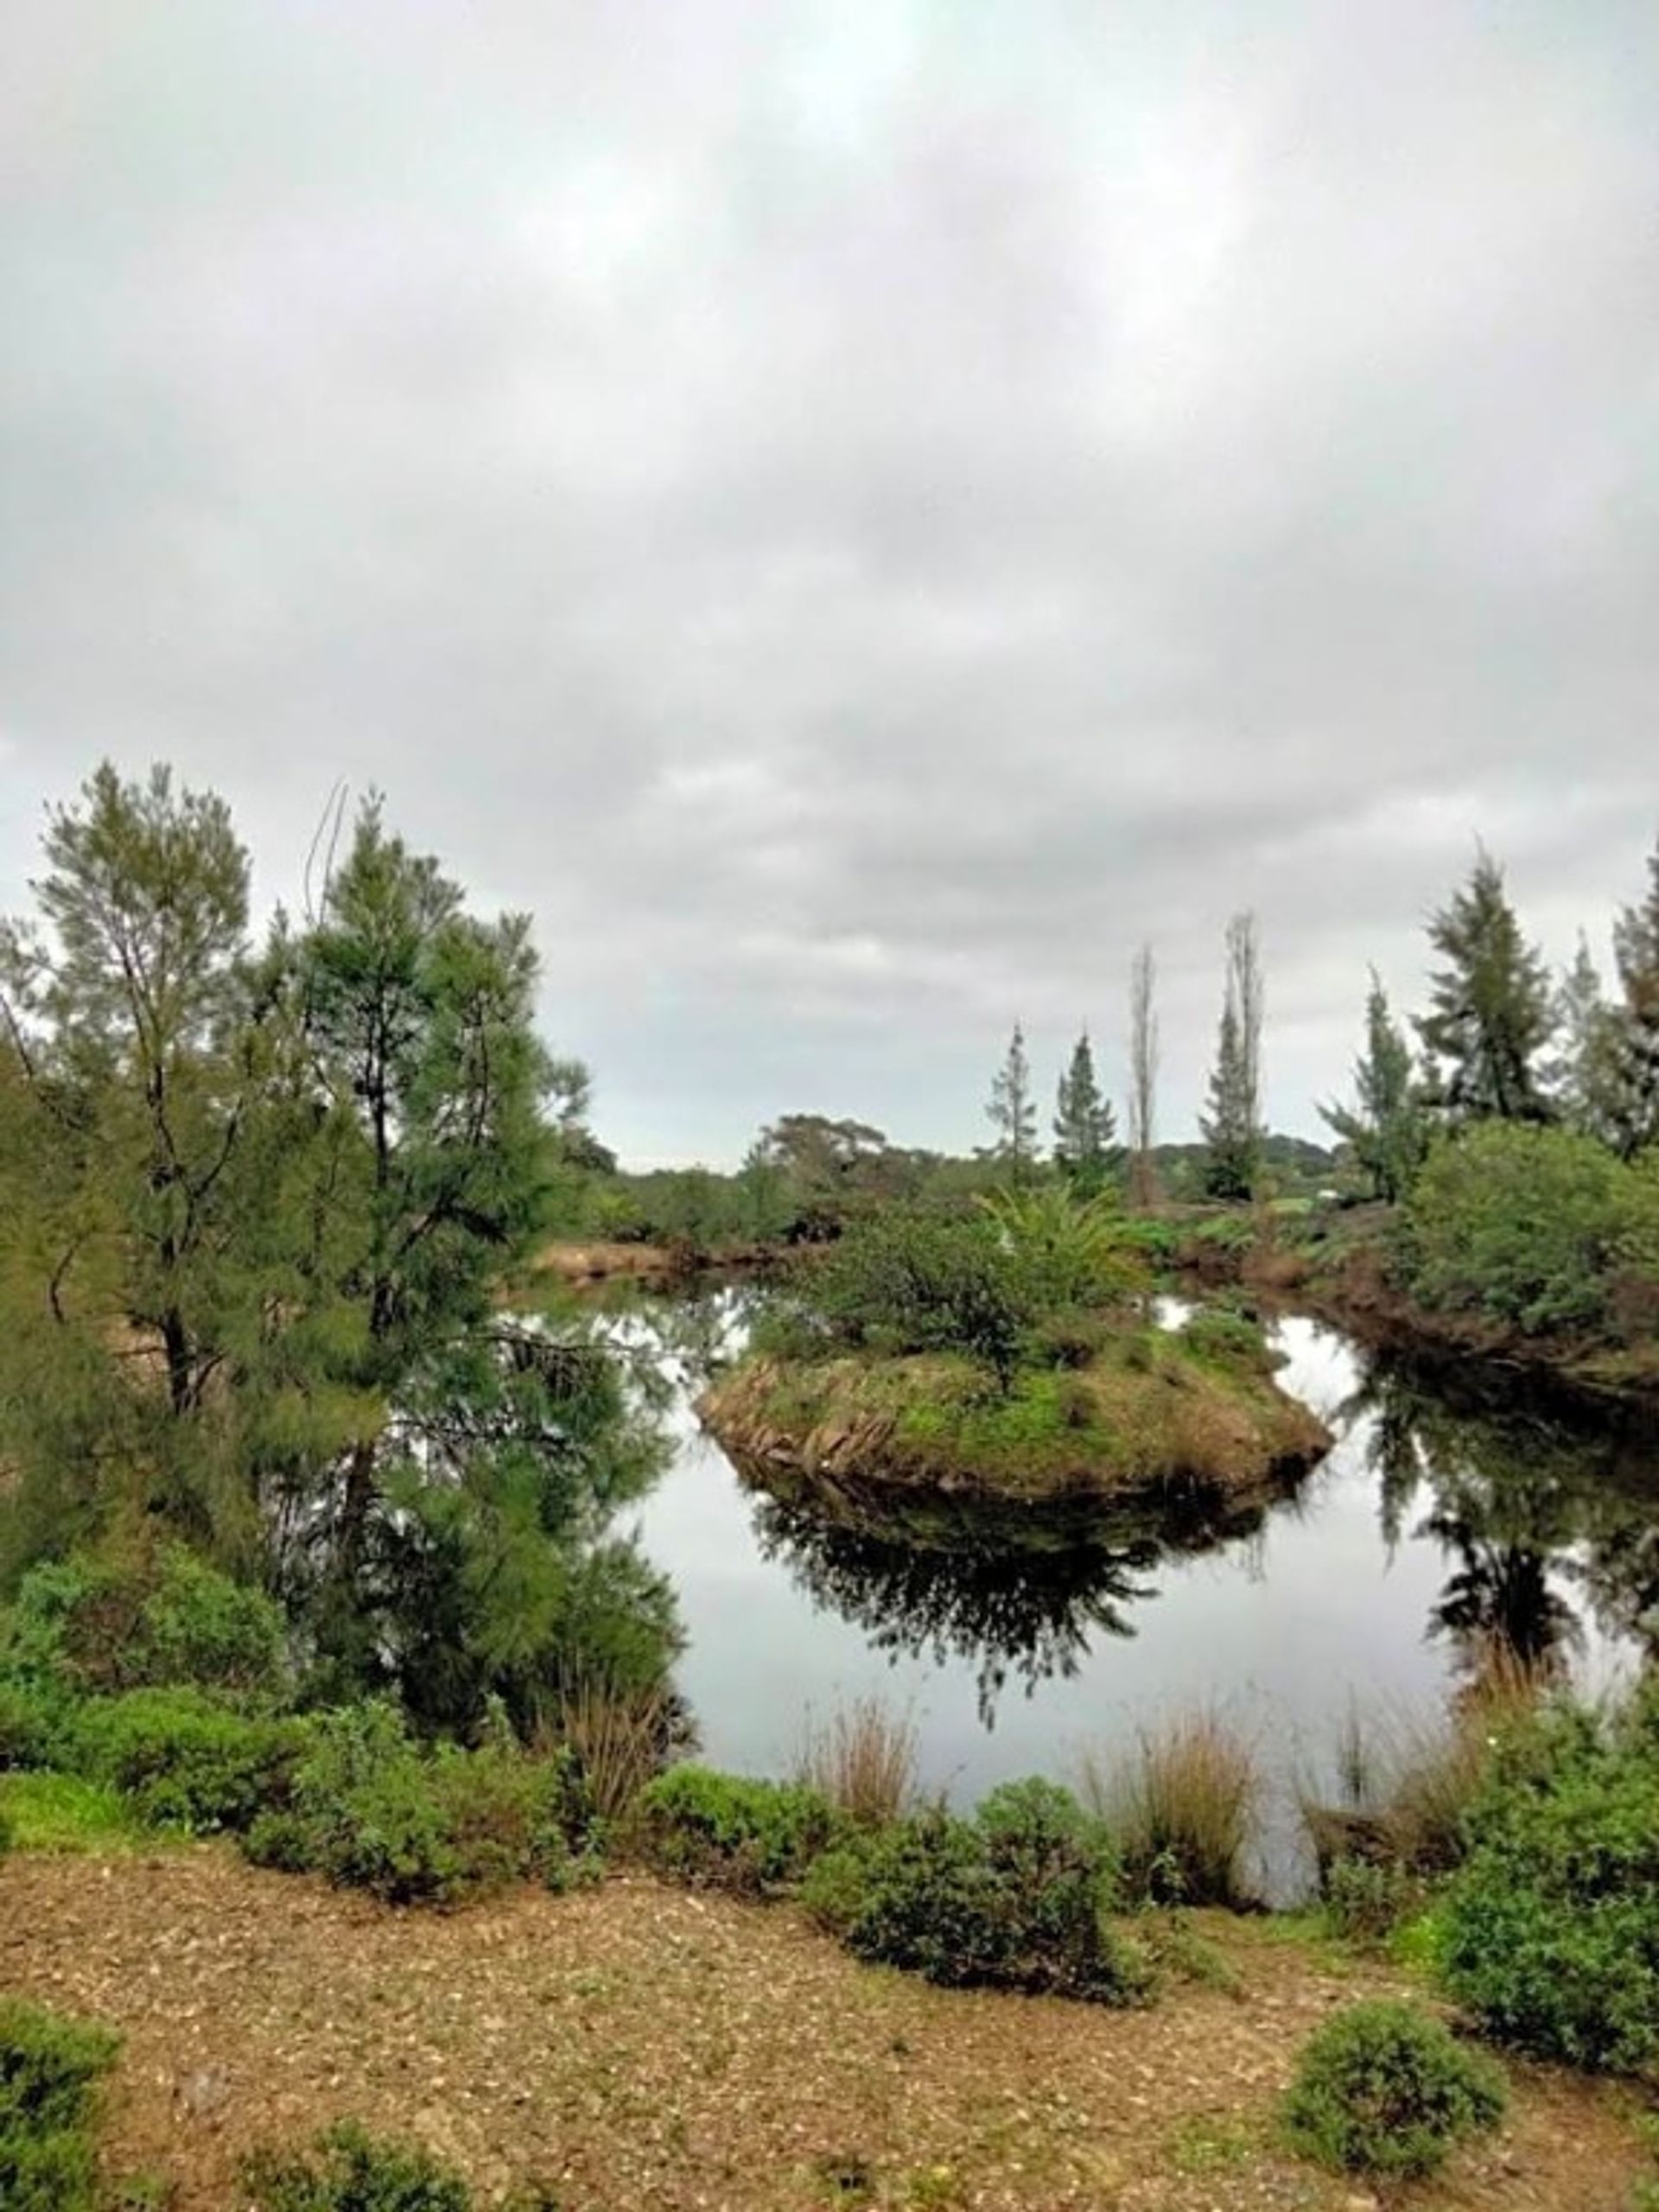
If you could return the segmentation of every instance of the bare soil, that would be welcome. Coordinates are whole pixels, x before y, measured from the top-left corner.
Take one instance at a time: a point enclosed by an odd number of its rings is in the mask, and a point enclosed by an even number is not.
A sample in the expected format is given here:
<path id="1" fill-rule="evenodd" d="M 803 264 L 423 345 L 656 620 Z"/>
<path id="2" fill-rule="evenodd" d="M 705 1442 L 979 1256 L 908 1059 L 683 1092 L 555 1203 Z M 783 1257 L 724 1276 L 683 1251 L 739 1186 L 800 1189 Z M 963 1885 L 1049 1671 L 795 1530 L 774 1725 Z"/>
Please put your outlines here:
<path id="1" fill-rule="evenodd" d="M 1195 1916 L 1240 1977 L 1236 1992 L 1182 1985 L 1147 2011 L 1120 2013 L 1053 2000 L 936 1991 L 912 1979 L 858 1966 L 788 1909 L 747 1905 L 623 1877 L 563 1900 L 524 1891 L 450 1916 L 396 1912 L 303 1880 L 248 1869 L 227 1848 L 203 1846 L 122 1859 L 18 1854 L 0 1867 L 0 1986 L 119 2026 L 127 2038 L 110 2101 L 106 2139 L 112 2170 L 150 2169 L 175 2183 L 176 2212 L 232 2212 L 238 2158 L 257 2142 L 297 2143 L 341 2116 L 420 2141 L 468 2174 L 483 2201 L 529 2180 L 554 2190 L 563 2212 L 798 2212 L 837 2204 L 895 2208 L 1113 2208 L 1113 2212 L 1359 2212 L 1381 2202 L 1366 2186 L 1300 2167 L 1274 2147 L 1273 2104 L 1305 2035 L 1337 2005 L 1396 1984 L 1391 1974 L 1274 1936 L 1274 1924 Z M 1502 2138 L 1460 2157 L 1445 2178 L 1389 2197 L 1391 2212 L 1624 2212 L 1642 2159 L 1620 2093 L 1547 2069 L 1514 2067 L 1512 2116 Z"/>

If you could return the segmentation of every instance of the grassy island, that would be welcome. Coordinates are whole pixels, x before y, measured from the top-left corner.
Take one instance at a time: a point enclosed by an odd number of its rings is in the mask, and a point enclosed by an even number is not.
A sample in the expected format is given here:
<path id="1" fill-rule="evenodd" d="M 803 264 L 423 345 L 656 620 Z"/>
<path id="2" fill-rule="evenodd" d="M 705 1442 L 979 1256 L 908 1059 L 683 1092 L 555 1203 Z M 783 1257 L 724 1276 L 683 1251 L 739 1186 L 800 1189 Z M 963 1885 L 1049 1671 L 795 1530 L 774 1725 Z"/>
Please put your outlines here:
<path id="1" fill-rule="evenodd" d="M 1276 1385 L 1272 1356 L 1255 1326 L 1228 1313 L 1198 1313 L 1175 1329 L 1154 1325 L 1135 1263 L 1119 1239 L 1113 1210 L 1050 1192 L 1008 1202 L 973 1221 L 898 1211 L 865 1227 L 800 1273 L 759 1327 L 752 1352 L 704 1394 L 698 1408 L 706 1426 L 753 1480 L 785 1477 L 975 1494 L 1027 1503 L 1190 1492 L 1257 1492 L 1306 1471 L 1332 1443 L 1324 1424 Z"/>

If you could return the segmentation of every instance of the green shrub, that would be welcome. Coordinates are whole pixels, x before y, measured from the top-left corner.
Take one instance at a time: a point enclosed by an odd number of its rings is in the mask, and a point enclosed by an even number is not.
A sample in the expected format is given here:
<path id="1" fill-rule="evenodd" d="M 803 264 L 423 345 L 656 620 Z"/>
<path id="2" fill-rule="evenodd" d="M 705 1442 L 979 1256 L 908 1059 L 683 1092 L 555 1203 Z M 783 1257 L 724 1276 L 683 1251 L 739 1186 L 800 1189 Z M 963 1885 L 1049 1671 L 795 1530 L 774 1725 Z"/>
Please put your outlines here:
<path id="1" fill-rule="evenodd" d="M 89 1778 L 114 1784 L 130 1799 L 138 1815 L 153 1825 L 181 1827 L 194 1832 L 246 1829 L 261 1812 L 286 1800 L 296 1765 L 309 1738 L 308 1725 L 297 1719 L 250 1719 L 196 1688 L 144 1689 L 87 1701 L 74 1719 L 69 1764 Z"/>
<path id="2" fill-rule="evenodd" d="M 642 1856 L 658 1872 L 674 1879 L 757 1895 L 799 1881 L 810 1864 L 838 1840 L 846 1822 L 822 1792 L 804 1783 L 781 1783 L 728 1775 L 696 1764 L 681 1764 L 648 1783 L 639 1801 L 638 1836 Z"/>
<path id="3" fill-rule="evenodd" d="M 1182 1341 L 1194 1355 L 1218 1366 L 1263 1373 L 1272 1372 L 1276 1360 L 1258 1324 L 1224 1307 L 1206 1306 L 1192 1313 L 1179 1332 Z"/>
<path id="4" fill-rule="evenodd" d="M 106 2030 L 66 2019 L 18 1999 L 0 1999 L 0 2204 L 9 2212 L 93 2212 L 97 2164 L 92 2135 L 99 2082 L 114 2063 L 119 2040 Z"/>
<path id="5" fill-rule="evenodd" d="M 1600 1143 L 1561 1130 L 1489 1121 L 1440 1142 L 1432 1151 L 1414 1188 L 1404 1217 L 1402 1249 L 1408 1286 L 1427 1308 L 1471 1313 L 1530 1334 L 1603 1325 L 1607 1318 L 1618 1252 L 1634 1185 L 1631 1172 Z"/>
<path id="6" fill-rule="evenodd" d="M 1140 1993 L 1144 1976 L 1105 1928 L 1102 1916 L 1113 1897 L 1116 1866 L 1109 1835 L 1067 1792 L 1045 1782 L 1027 1782 L 999 1789 L 965 1821 L 936 1809 L 828 1853 L 810 1871 L 801 1891 L 808 1909 L 861 1957 L 912 1970 L 942 1986 L 988 1985 L 1122 2003 Z"/>
<path id="7" fill-rule="evenodd" d="M 1445 1893 L 1441 1970 L 1448 1990 L 1497 2037 L 1537 2054 L 1592 2069 L 1629 2072 L 1659 2056 L 1659 1738 L 1652 1709 L 1639 1707 L 1614 1723 L 1570 1712 L 1553 1713 L 1506 1747 L 1467 1818 L 1468 1853 Z"/>
<path id="8" fill-rule="evenodd" d="M 864 1348 L 891 1355 L 953 1351 L 985 1363 L 1006 1382 L 1018 1359 L 1022 1332 L 1033 1318 L 1012 1251 L 988 1219 L 955 1220 L 919 1208 L 894 1206 L 854 1227 L 828 1255 L 815 1262 L 804 1285 L 804 1302 L 823 1328 L 825 1349 Z"/>
<path id="9" fill-rule="evenodd" d="M 65 1737 L 70 1723 L 71 1704 L 66 1694 L 41 1684 L 0 1681 L 0 1770 L 31 1769 L 50 1764 L 61 1757 Z"/>
<path id="10" fill-rule="evenodd" d="M 498 1741 L 470 1752 L 451 1745 L 427 1751 L 412 1741 L 400 1712 L 387 1703 L 370 1702 L 319 1716 L 310 1726 L 307 1747 L 291 1771 L 291 1805 L 270 1807 L 251 1824 L 245 1848 L 255 1862 L 291 1872 L 314 1868 L 338 1885 L 363 1888 L 389 1903 L 444 1904 L 524 1878 L 563 1888 L 580 1871 L 569 1845 L 579 1797 L 571 1761 L 563 1755 L 539 1759 Z"/>
<path id="11" fill-rule="evenodd" d="M 1346 1853 L 1333 1859 L 1324 1871 L 1322 1903 L 1334 1932 L 1352 1942 L 1370 1946 L 1381 1945 L 1401 1923 L 1422 1904 L 1422 1885 L 1396 1861 L 1376 1859 Z"/>
<path id="12" fill-rule="evenodd" d="M 260 2212 L 471 2212 L 473 2199 L 466 2183 L 422 2152 L 372 2137 L 359 2127 L 347 2122 L 323 2135 L 312 2154 L 297 2156 L 257 2153 L 244 2164 L 243 2183 Z"/>
<path id="13" fill-rule="evenodd" d="M 208 1689 L 266 1695 L 283 1680 L 285 1631 L 281 1609 L 263 1592 L 225 1577 L 181 1546 L 151 1554 L 102 1560 L 84 1554 L 37 1567 L 23 1580 L 0 1637 L 0 1676 L 93 1693 L 188 1683 Z"/>
<path id="14" fill-rule="evenodd" d="M 1286 2132 L 1292 2146 L 1304 2156 L 1333 2169 L 1401 2179 L 1434 2172 L 1459 2139 L 1497 2126 L 1506 2105 L 1503 2077 L 1492 2062 L 1460 2046 L 1444 2026 L 1407 2003 L 1376 1999 L 1352 2006 L 1328 2021 L 1306 2043 L 1282 2109 Z"/>

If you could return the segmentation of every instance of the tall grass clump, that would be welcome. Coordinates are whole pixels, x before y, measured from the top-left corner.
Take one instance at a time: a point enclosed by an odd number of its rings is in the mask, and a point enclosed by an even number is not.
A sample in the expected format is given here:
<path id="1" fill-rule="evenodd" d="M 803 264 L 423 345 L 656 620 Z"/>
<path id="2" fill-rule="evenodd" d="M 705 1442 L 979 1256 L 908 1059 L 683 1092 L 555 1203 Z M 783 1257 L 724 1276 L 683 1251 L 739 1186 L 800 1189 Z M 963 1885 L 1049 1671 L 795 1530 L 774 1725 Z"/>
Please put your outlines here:
<path id="1" fill-rule="evenodd" d="M 1262 1786 L 1255 1749 L 1214 1711 L 1202 1709 L 1173 1714 L 1140 1733 L 1135 1751 L 1107 1768 L 1090 1754 L 1083 1763 L 1085 1800 L 1116 1832 L 1127 1887 L 1155 1904 L 1239 1907 L 1252 1901 L 1245 1866 Z"/>
<path id="2" fill-rule="evenodd" d="M 875 1828 L 896 1821 L 910 1810 L 917 1796 L 918 1742 L 915 1723 L 908 1713 L 895 1716 L 878 1697 L 870 1696 L 837 1712 L 826 1725 L 809 1725 L 798 1777 L 863 1828 Z"/>
<path id="3" fill-rule="evenodd" d="M 1376 1936 L 1418 1899 L 1423 1885 L 1452 1871 L 1466 1853 L 1470 1811 L 1486 1785 L 1501 1748 L 1535 1711 L 1543 1684 L 1536 1671 L 1516 1662 L 1487 1666 L 1440 1712 L 1363 1716 L 1351 1709 L 1336 1741 L 1334 1798 L 1305 1784 L 1298 1795 L 1301 1822 L 1313 1853 L 1321 1892 L 1351 1934 Z"/>
<path id="4" fill-rule="evenodd" d="M 683 1718 L 676 1698 L 662 1687 L 631 1692 L 602 1683 L 589 1683 L 561 1700 L 558 1732 L 563 1745 L 574 1754 L 592 1811 L 607 1830 L 626 1828 L 645 1789 L 663 1768 L 684 1736 Z"/>

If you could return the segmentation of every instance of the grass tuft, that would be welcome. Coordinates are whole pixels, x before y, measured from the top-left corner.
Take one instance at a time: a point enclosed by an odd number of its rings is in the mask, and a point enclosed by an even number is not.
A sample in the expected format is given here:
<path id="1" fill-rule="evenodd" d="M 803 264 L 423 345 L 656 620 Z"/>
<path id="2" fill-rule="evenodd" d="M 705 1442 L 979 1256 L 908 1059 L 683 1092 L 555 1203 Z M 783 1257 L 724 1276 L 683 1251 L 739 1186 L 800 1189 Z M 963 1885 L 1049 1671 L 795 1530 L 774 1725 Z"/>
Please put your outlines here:
<path id="1" fill-rule="evenodd" d="M 912 1808 L 918 1795 L 918 1733 L 911 1713 L 893 1714 L 879 1697 L 869 1696 L 840 1711 L 823 1726 L 809 1723 L 797 1777 L 827 1799 L 861 1827 L 877 1828 L 898 1820 Z"/>
<path id="2" fill-rule="evenodd" d="M 1127 1885 L 1155 1904 L 1240 1907 L 1253 1902 L 1244 1866 L 1262 1785 L 1254 1748 L 1212 1710 L 1198 1709 L 1174 1714 L 1140 1734 L 1135 1750 L 1109 1770 L 1086 1755 L 1083 1772 L 1084 1795 L 1095 1811 L 1113 1824 L 1120 1842 Z"/>
<path id="3" fill-rule="evenodd" d="M 0 1777 L 0 1813 L 11 1828 L 13 1848 L 43 1852 L 99 1853 L 156 1847 L 168 1840 L 140 1823 L 129 1801 L 115 1788 L 57 1772 L 28 1771 Z"/>

